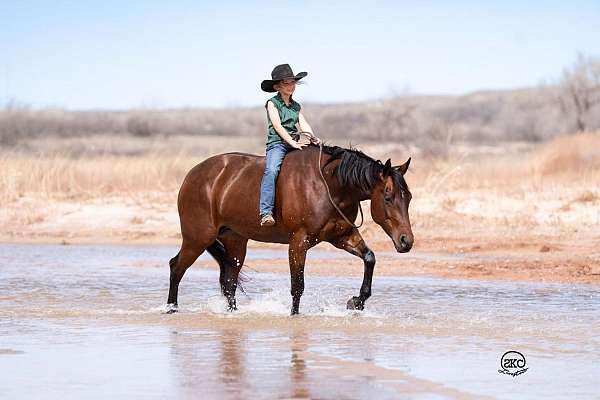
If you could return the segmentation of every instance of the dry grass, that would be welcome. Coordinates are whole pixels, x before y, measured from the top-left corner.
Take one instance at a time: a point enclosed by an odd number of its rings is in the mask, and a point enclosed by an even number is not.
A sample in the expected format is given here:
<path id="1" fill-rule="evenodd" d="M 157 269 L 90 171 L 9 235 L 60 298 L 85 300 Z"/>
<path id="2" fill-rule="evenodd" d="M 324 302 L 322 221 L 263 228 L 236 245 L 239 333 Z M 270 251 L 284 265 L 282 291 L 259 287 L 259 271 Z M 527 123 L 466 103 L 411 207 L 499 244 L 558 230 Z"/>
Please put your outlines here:
<path id="1" fill-rule="evenodd" d="M 6 202 L 25 196 L 81 199 L 92 198 L 101 198 L 108 195 L 126 195 L 157 192 L 176 192 L 189 169 L 211 155 L 229 151 L 243 151 L 253 153 L 264 152 L 262 140 L 252 140 L 236 137 L 200 137 L 176 136 L 169 138 L 140 138 L 109 136 L 36 139 L 26 141 L 23 147 L 0 151 L 0 167 L 3 172 L 0 176 L 0 200 Z"/>
<path id="2" fill-rule="evenodd" d="M 593 133 L 582 133 L 574 135 L 564 136 L 559 137 L 543 145 L 532 161 L 531 167 L 533 172 L 538 176 L 543 176 L 569 174 L 577 175 L 581 176 L 600 169 L 600 131 Z"/>
<path id="3" fill-rule="evenodd" d="M 13 150 L 0 153 L 0 198 L 4 203 L 28 195 L 47 198 L 99 198 L 109 195 L 125 195 L 135 193 L 176 192 L 188 170 L 199 162 L 212 154 L 232 150 L 258 153 L 262 151 L 261 143 L 219 138 L 204 138 L 200 143 L 183 138 L 160 146 L 155 142 L 146 142 L 138 155 L 114 154 L 108 150 L 116 147 L 141 148 L 138 142 L 120 146 L 113 140 L 96 143 L 97 153 L 83 155 L 72 151 L 73 142 L 60 146 L 55 144 L 47 147 L 56 150 L 45 154 L 20 153 Z M 427 158 L 417 155 L 413 158 L 407 179 L 412 189 L 425 196 L 442 196 L 446 209 L 453 209 L 456 202 L 451 196 L 452 192 L 486 190 L 498 193 L 521 193 L 559 188 L 568 181 L 570 187 L 587 188 L 588 192 L 580 198 L 580 202 L 593 201 L 598 195 L 592 190 L 600 181 L 600 134 L 582 134 L 561 137 L 538 148 L 518 144 L 501 146 L 494 148 L 472 146 L 463 148 L 456 147 L 444 158 Z M 412 150 L 391 144 L 387 146 L 378 144 L 359 146 L 368 154 L 383 161 L 390 156 L 395 164 L 403 162 L 412 154 Z"/>
<path id="4" fill-rule="evenodd" d="M 177 191 L 185 174 L 199 160 L 189 157 L 168 157 L 157 155 L 137 157 L 109 156 L 75 159 L 62 155 L 35 158 L 18 156 L 13 154 L 0 155 L 0 168 L 4 172 L 0 177 L 0 197 L 4 202 L 28 195 L 47 198 L 54 197 L 81 198 L 100 197 L 117 193 L 124 194 L 135 192 Z"/>

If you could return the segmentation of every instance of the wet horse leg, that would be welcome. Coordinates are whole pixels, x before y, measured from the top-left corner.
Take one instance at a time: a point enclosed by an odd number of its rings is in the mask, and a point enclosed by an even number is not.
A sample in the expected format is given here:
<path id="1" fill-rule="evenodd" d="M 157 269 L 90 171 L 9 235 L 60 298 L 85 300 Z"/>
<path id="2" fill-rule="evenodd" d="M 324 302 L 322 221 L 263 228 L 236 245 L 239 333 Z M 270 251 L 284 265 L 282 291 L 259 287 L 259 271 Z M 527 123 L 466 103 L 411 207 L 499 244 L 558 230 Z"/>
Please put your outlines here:
<path id="1" fill-rule="evenodd" d="M 204 250 L 204 249 L 195 247 L 184 242 L 181 247 L 181 249 L 177 255 L 171 259 L 169 263 L 170 267 L 170 284 L 166 312 L 171 313 L 177 312 L 178 308 L 178 290 L 180 282 L 187 269 L 191 266 Z"/>
<path id="2" fill-rule="evenodd" d="M 361 258 L 364 263 L 364 276 L 359 295 L 351 298 L 347 303 L 347 309 L 354 309 L 363 310 L 365 302 L 371 295 L 371 288 L 372 280 L 375 264 L 375 255 L 366 245 L 362 237 L 357 229 L 353 229 L 350 234 L 342 237 L 337 241 L 330 242 L 335 246 Z"/>
<path id="3" fill-rule="evenodd" d="M 238 283 L 239 274 L 245 259 L 248 239 L 241 236 L 230 231 L 218 237 L 223 244 L 225 252 L 223 262 L 219 262 L 220 268 L 220 284 L 223 295 L 227 298 L 228 304 L 228 309 L 231 311 L 237 309 L 235 296 Z"/>
<path id="4" fill-rule="evenodd" d="M 192 239 L 184 237 L 180 251 L 177 255 L 170 260 L 170 283 L 166 311 L 168 313 L 173 313 L 178 311 L 178 290 L 180 282 L 186 271 L 215 239 L 217 237 L 207 233 L 205 237 L 201 239 L 200 238 Z"/>
<path id="5" fill-rule="evenodd" d="M 291 279 L 291 286 L 292 304 L 291 315 L 299 314 L 299 303 L 304 290 L 304 270 L 306 255 L 309 248 L 312 247 L 307 235 L 302 231 L 298 231 L 293 233 L 289 242 L 289 247 L 288 251 L 289 255 L 289 260 Z"/>

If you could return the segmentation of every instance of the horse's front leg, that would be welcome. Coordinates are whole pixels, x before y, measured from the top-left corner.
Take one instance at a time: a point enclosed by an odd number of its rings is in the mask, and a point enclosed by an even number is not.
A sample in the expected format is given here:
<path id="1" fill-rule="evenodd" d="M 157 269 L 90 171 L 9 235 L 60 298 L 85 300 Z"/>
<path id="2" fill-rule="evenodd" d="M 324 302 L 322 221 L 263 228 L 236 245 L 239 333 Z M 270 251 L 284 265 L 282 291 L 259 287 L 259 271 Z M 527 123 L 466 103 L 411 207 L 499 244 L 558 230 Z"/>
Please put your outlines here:
<path id="1" fill-rule="evenodd" d="M 300 299 L 304 290 L 304 270 L 306 255 L 309 248 L 312 247 L 311 242 L 305 232 L 301 231 L 297 231 L 292 234 L 289 243 L 289 260 L 291 279 L 291 290 L 292 302 L 291 315 L 299 314 L 299 309 Z"/>
<path id="2" fill-rule="evenodd" d="M 330 242 L 335 246 L 363 259 L 364 265 L 364 274 L 359 296 L 352 297 L 347 303 L 347 309 L 354 309 L 363 310 L 365 302 L 371 295 L 372 278 L 375 265 L 375 255 L 366 245 L 358 230 L 355 228 L 347 235 L 341 237 L 336 241 Z"/>

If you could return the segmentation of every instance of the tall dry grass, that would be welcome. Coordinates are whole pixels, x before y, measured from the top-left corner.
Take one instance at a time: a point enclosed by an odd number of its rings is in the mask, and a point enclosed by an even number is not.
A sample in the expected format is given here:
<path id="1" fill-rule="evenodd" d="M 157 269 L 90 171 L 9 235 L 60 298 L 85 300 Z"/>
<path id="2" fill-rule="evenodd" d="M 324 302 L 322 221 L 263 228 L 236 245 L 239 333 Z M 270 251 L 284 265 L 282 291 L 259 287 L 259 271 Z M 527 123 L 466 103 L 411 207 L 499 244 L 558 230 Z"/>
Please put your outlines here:
<path id="1" fill-rule="evenodd" d="M 572 175 L 576 177 L 584 177 L 600 169 L 600 130 L 594 133 L 590 132 L 567 136 L 558 137 L 543 145 L 532 160 L 531 166 L 532 172 L 538 176 L 567 175 Z"/>
<path id="2" fill-rule="evenodd" d="M 0 169 L 4 172 L 0 176 L 0 197 L 3 202 L 12 201 L 24 196 L 31 196 L 47 198 L 60 198 L 81 199 L 108 196 L 115 194 L 128 194 L 144 192 L 166 192 L 177 191 L 187 171 L 198 162 L 197 158 L 182 156 L 166 156 L 159 154 L 151 154 L 133 157 L 108 155 L 95 157 L 75 159 L 59 154 L 42 157 L 25 157 L 8 153 L 0 156 Z"/>
<path id="3" fill-rule="evenodd" d="M 565 136 L 538 147 L 501 147 L 492 151 L 488 148 L 468 147 L 453 151 L 448 156 L 440 158 L 413 157 L 407 180 L 412 189 L 429 196 L 442 196 L 453 191 L 488 190 L 499 192 L 545 190 L 551 186 L 571 185 L 595 188 L 600 184 L 600 133 Z M 0 200 L 7 202 L 26 196 L 46 198 L 68 198 L 72 199 L 101 198 L 105 196 L 150 193 L 176 193 L 187 171 L 205 158 L 228 147 L 227 143 L 222 143 L 213 148 L 214 152 L 195 155 L 185 151 L 175 152 L 153 151 L 135 155 L 110 154 L 106 153 L 75 157 L 71 154 L 58 151 L 50 154 L 32 155 L 10 151 L 0 152 Z M 408 149 L 399 150 L 392 146 L 383 146 L 379 145 L 362 147 L 367 154 L 383 160 L 389 157 L 397 164 L 405 161 L 410 154 Z"/>
<path id="4" fill-rule="evenodd" d="M 264 152 L 262 140 L 233 137 L 216 137 L 212 136 L 194 137 L 184 136 L 145 138 L 111 135 L 93 135 L 86 137 L 31 139 L 19 147 L 0 150 L 0 200 L 5 202 L 28 196 L 47 198 L 98 198 L 111 195 L 127 195 L 157 192 L 176 192 L 189 169 L 211 155 L 231 151 L 242 151 L 257 154 Z"/>

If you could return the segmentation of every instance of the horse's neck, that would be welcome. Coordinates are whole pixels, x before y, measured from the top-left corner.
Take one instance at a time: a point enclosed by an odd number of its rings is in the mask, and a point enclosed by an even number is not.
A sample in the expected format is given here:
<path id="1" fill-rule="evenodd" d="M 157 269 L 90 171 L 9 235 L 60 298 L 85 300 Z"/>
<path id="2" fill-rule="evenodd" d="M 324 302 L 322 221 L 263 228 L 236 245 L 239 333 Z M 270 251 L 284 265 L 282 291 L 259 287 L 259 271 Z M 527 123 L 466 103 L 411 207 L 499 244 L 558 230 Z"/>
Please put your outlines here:
<path id="1" fill-rule="evenodd" d="M 326 179 L 331 195 L 340 199 L 341 200 L 352 200 L 352 203 L 356 202 L 357 203 L 364 200 L 368 200 L 372 197 L 370 193 L 363 193 L 360 189 L 352 187 L 345 187 L 340 184 L 334 173 L 335 168 L 338 166 L 341 160 L 337 159 L 328 164 L 323 170 L 323 174 Z"/>

